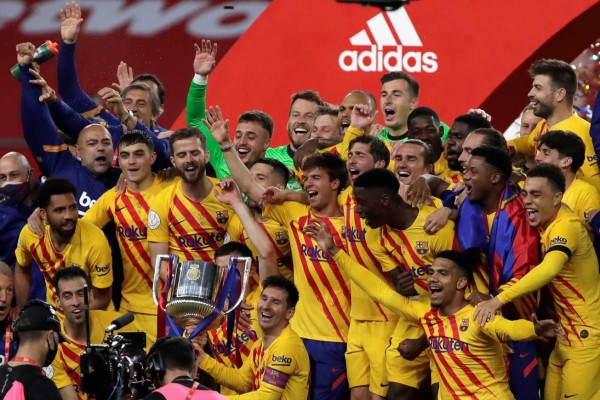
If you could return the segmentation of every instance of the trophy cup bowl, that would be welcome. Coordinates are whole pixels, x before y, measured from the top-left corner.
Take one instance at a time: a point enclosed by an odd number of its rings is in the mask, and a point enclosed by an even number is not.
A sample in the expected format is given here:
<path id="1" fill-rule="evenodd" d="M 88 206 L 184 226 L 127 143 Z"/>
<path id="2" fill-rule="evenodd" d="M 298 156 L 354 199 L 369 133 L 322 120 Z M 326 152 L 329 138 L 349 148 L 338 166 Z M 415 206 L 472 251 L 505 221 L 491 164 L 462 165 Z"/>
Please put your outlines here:
<path id="1" fill-rule="evenodd" d="M 208 330 L 213 329 L 221 325 L 226 315 L 236 309 L 241 303 L 244 298 L 252 261 L 251 257 L 231 257 L 227 266 L 222 267 L 210 262 L 200 261 L 180 261 L 176 255 L 157 255 L 155 266 L 155 271 L 153 287 L 154 302 L 160 307 L 158 290 L 160 266 L 163 260 L 172 260 L 172 275 L 166 278 L 171 280 L 166 297 L 166 304 L 163 310 L 179 324 L 195 319 L 197 323 L 212 315 L 217 307 L 219 296 L 224 289 L 224 285 L 231 268 L 237 268 L 237 263 L 244 262 L 244 272 L 242 278 L 242 286 L 240 295 L 238 299 L 227 299 L 217 316 L 210 324 Z"/>

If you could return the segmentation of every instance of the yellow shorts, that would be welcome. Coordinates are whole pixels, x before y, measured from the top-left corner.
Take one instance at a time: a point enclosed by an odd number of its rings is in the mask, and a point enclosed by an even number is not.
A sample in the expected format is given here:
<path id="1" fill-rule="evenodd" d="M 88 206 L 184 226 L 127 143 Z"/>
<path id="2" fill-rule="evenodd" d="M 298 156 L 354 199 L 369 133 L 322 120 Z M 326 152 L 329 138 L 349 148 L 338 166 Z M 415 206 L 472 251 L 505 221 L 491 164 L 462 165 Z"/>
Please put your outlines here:
<path id="1" fill-rule="evenodd" d="M 382 397 L 386 396 L 388 387 L 387 372 L 385 355 L 389 340 L 395 328 L 397 321 L 359 321 L 351 319 L 348 336 L 347 349 L 345 356 L 347 368 L 347 375 L 350 388 L 361 386 L 369 386 L 369 391 Z"/>
<path id="2" fill-rule="evenodd" d="M 579 399 L 600 399 L 600 354 L 600 343 L 588 343 L 584 346 L 568 346 L 557 342 L 552 353 L 551 353 L 546 374 L 545 391 L 545 400 L 563 400 L 568 398 Z"/>
<path id="3" fill-rule="evenodd" d="M 157 338 L 157 316 L 153 315 L 137 313 L 127 310 L 122 307 L 119 312 L 125 313 L 128 312 L 132 312 L 135 316 L 133 324 L 136 329 L 142 332 L 146 332 L 146 351 L 148 351 L 152 345 L 156 342 Z"/>
<path id="4" fill-rule="evenodd" d="M 412 361 L 404 359 L 397 350 L 399 344 L 405 339 L 417 339 L 424 333 L 421 327 L 411 324 L 401 319 L 398 323 L 394 332 L 390 340 L 390 344 L 386 352 L 386 357 L 388 376 L 388 381 L 405 385 L 414 388 L 418 388 L 431 374 L 429 350 L 423 352 L 416 358 Z M 435 376 L 432 376 L 432 384 L 438 381 L 434 381 Z"/>

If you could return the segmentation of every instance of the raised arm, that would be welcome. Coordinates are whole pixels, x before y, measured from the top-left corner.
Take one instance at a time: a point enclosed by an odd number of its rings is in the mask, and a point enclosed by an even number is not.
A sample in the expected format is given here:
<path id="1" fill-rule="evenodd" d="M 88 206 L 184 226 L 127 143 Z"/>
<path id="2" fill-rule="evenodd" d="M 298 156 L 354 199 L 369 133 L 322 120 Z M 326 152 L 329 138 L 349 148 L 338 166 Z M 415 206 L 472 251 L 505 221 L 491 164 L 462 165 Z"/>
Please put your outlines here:
<path id="1" fill-rule="evenodd" d="M 238 156 L 236 152 L 232 150 L 233 145 L 229 138 L 229 120 L 224 120 L 219 107 L 210 107 L 205 122 L 210 128 L 212 135 L 218 143 L 228 167 L 231 172 L 233 180 L 236 182 L 241 192 L 246 194 L 253 202 L 259 203 L 265 189 L 257 183 L 255 181 L 251 173 Z"/>
<path id="2" fill-rule="evenodd" d="M 43 174 L 47 176 L 54 176 L 58 170 L 66 167 L 74 161 L 72 156 L 58 134 L 49 112 L 47 104 L 38 100 L 42 94 L 40 87 L 30 83 L 37 78 L 32 74 L 30 67 L 35 47 L 30 43 L 22 43 L 17 46 L 17 58 L 21 74 L 21 120 L 25 139 Z"/>
<path id="3" fill-rule="evenodd" d="M 109 125 L 116 125 L 120 124 L 119 119 L 108 112 L 99 105 L 81 88 L 76 67 L 75 56 L 76 43 L 81 27 L 83 21 L 79 4 L 73 1 L 71 4 L 67 3 L 64 9 L 60 9 L 61 27 L 61 33 L 62 41 L 57 63 L 58 81 L 58 90 L 65 102 L 77 112 L 89 116 L 95 116 L 99 114 Z"/>
<path id="4" fill-rule="evenodd" d="M 374 273 L 363 267 L 343 250 L 336 246 L 331 233 L 326 225 L 314 220 L 304 228 L 304 233 L 314 238 L 320 247 L 326 251 L 328 255 L 332 257 L 336 265 L 348 273 L 349 277 L 375 301 L 391 309 L 413 323 L 417 323 L 426 310 L 419 311 L 419 307 L 414 303 L 393 290 L 388 284 L 374 274 Z"/>

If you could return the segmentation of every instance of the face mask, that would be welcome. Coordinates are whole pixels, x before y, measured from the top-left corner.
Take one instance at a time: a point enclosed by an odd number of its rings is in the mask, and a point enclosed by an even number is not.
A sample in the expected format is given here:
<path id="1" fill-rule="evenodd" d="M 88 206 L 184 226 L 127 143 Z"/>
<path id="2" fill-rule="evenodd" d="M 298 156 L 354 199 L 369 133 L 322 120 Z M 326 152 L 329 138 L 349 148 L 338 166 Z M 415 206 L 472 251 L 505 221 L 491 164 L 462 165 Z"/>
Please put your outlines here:
<path id="1" fill-rule="evenodd" d="M 55 341 L 54 349 L 51 349 L 51 346 L 49 341 L 48 344 L 48 352 L 46 358 L 44 362 L 43 367 L 46 367 L 52 364 L 52 363 L 55 358 L 58 351 L 58 343 L 59 342 Z"/>
<path id="2" fill-rule="evenodd" d="M 3 184 L 0 188 L 2 195 L 9 200 L 16 204 L 23 202 L 30 192 L 31 188 L 28 181 L 25 182 L 9 181 Z"/>

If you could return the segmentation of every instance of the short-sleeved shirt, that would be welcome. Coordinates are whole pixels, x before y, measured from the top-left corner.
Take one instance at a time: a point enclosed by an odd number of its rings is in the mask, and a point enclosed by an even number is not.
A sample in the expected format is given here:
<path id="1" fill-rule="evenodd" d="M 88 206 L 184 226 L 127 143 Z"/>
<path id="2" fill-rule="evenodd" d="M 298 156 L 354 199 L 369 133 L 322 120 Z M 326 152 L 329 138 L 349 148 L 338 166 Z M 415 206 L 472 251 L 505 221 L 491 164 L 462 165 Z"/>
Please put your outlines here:
<path id="1" fill-rule="evenodd" d="M 220 202 L 214 195 L 213 190 L 221 191 L 216 179 L 209 178 L 213 186 L 206 198 L 199 202 L 190 199 L 183 192 L 181 180 L 177 180 L 164 189 L 151 200 L 148 216 L 148 231 L 147 236 L 149 242 L 168 243 L 170 254 L 176 255 L 182 260 L 192 260 L 213 262 L 215 252 L 224 242 L 227 227 L 233 214 L 233 210 L 228 206 Z"/>
<path id="2" fill-rule="evenodd" d="M 66 247 L 60 252 L 55 249 L 50 236 L 50 227 L 46 226 L 44 235 L 39 237 L 31 231 L 27 225 L 21 231 L 16 252 L 17 263 L 21 266 L 29 266 L 32 261 L 37 262 L 45 279 L 47 291 L 47 302 L 56 308 L 56 289 L 53 283 L 58 270 L 74 266 L 78 267 L 85 271 L 93 287 L 103 289 L 110 287 L 113 282 L 111 249 L 102 230 L 90 222 L 78 220 L 75 232 Z"/>

